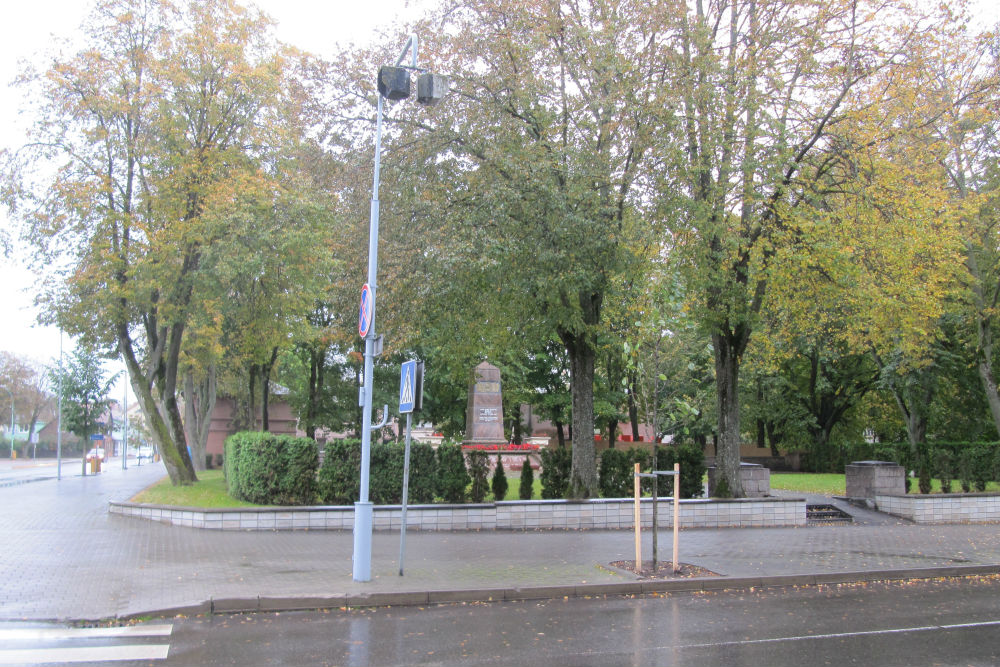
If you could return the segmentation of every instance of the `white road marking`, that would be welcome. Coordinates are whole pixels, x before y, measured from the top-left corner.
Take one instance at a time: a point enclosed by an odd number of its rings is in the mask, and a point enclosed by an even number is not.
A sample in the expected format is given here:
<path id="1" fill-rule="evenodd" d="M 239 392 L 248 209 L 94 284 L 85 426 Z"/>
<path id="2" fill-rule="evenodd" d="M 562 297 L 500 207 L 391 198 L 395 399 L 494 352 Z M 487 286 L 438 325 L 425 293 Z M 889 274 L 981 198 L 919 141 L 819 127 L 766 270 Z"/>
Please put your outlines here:
<path id="1" fill-rule="evenodd" d="M 672 648 L 692 649 L 788 642 L 823 639 L 833 639 L 872 636 L 911 633 L 920 632 L 979 628 L 1000 626 L 1000 620 L 973 623 L 925 626 L 879 630 L 794 636 L 751 640 L 747 640 L 659 647 L 663 649 Z"/>
<path id="2" fill-rule="evenodd" d="M 60 648 L 44 649 L 0 650 L 0 664 L 32 665 L 50 663 L 74 663 L 139 660 L 161 660 L 167 657 L 169 645 L 161 644 L 159 645 L 146 645 Z"/>
<path id="3" fill-rule="evenodd" d="M 142 625 L 111 627 L 83 628 L 28 628 L 0 629 L 0 641 L 33 640 L 50 640 L 123 637 L 169 636 L 172 632 L 172 624 L 160 624 L 158 625 Z"/>

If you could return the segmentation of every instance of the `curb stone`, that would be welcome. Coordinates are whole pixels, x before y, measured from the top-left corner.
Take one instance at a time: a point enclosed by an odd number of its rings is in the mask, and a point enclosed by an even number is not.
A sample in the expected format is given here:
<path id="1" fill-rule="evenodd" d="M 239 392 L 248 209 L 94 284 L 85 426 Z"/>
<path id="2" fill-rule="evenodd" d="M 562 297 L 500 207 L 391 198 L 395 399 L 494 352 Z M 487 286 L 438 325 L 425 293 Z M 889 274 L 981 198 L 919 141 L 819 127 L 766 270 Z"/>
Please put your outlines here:
<path id="1" fill-rule="evenodd" d="M 485 603 L 570 598 L 642 595 L 827 585 L 917 579 L 957 578 L 1000 574 L 1000 565 L 973 565 L 932 568 L 919 568 L 812 574 L 780 575 L 756 577 L 709 577 L 672 580 L 651 580 L 616 583 L 579 584 L 574 586 L 552 586 L 389 592 L 376 592 L 350 595 L 237 598 L 211 599 L 202 603 L 141 612 L 118 616 L 119 621 L 145 617 L 165 617 L 183 615 L 294 611 L 310 611 L 324 609 L 414 606 L 480 602 Z"/>

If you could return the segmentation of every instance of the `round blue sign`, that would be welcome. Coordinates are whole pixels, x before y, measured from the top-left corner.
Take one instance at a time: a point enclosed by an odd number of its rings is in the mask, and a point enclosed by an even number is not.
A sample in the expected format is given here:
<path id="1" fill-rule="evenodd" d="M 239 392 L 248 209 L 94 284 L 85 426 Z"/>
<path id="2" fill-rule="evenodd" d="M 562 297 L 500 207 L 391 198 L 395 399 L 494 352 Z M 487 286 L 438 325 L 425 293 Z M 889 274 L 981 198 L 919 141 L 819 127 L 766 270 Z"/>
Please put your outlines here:
<path id="1" fill-rule="evenodd" d="M 359 333 L 362 338 L 366 337 L 371 328 L 374 305 L 374 297 L 369 285 L 367 283 L 362 286 L 359 314 Z"/>

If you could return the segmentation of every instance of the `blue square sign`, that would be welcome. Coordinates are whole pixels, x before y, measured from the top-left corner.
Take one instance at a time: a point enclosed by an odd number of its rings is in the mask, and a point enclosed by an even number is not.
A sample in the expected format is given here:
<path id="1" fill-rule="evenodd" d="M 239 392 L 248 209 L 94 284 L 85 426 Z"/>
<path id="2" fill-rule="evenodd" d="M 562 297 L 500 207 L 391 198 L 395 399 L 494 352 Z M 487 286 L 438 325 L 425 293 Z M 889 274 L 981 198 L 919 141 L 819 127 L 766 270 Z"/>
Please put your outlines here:
<path id="1" fill-rule="evenodd" d="M 405 414 L 421 408 L 423 371 L 423 362 L 414 360 L 402 363 L 400 379 L 399 414 Z"/>

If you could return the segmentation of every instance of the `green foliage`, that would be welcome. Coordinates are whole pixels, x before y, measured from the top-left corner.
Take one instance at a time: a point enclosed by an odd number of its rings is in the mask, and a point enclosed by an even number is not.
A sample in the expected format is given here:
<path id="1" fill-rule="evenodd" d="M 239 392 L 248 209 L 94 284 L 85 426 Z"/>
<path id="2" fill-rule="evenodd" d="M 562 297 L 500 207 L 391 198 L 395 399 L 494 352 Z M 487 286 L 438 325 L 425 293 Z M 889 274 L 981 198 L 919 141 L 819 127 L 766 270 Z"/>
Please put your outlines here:
<path id="1" fill-rule="evenodd" d="M 918 458 L 918 489 L 921 494 L 929 494 L 931 491 L 931 469 L 930 452 L 925 445 L 922 449 Z"/>
<path id="2" fill-rule="evenodd" d="M 456 444 L 442 444 L 437 448 L 438 478 L 438 495 L 447 503 L 462 503 L 466 501 L 466 490 L 471 481 L 461 446 Z"/>
<path id="3" fill-rule="evenodd" d="M 485 452 L 478 450 L 473 450 L 468 453 L 468 468 L 472 481 L 469 493 L 471 502 L 476 503 L 481 503 L 485 501 L 486 495 L 489 487 L 488 482 L 488 457 Z"/>
<path id="4" fill-rule="evenodd" d="M 568 448 L 546 448 L 541 450 L 541 469 L 542 499 L 560 499 L 565 498 L 569 490 L 570 473 L 572 464 L 572 451 Z"/>
<path id="5" fill-rule="evenodd" d="M 435 495 L 437 490 L 437 461 L 434 449 L 430 444 L 422 443 L 411 443 L 410 468 L 408 496 L 408 503 L 417 504 L 428 504 L 434 502 Z"/>
<path id="6" fill-rule="evenodd" d="M 954 457 L 950 449 L 941 447 L 943 448 L 935 448 L 932 455 L 935 473 L 940 481 L 942 493 L 950 493 L 951 489 L 952 481 L 954 477 Z"/>
<path id="7" fill-rule="evenodd" d="M 349 505 L 358 500 L 360 493 L 361 441 L 356 439 L 331 440 L 326 443 L 324 460 L 319 472 L 319 494 L 323 503 L 331 505 Z"/>
<path id="8" fill-rule="evenodd" d="M 680 464 L 680 493 L 682 498 L 695 498 L 703 495 L 703 480 L 706 470 L 703 450 L 699 445 L 693 444 L 657 447 L 657 465 L 660 470 L 672 470 L 675 462 Z M 660 495 L 666 495 L 661 484 Z"/>
<path id="9" fill-rule="evenodd" d="M 241 432 L 229 437 L 226 442 L 226 479 L 230 494 L 235 498 L 256 504 L 267 505 L 307 505 L 315 502 L 317 493 L 316 478 L 318 462 L 318 451 L 315 442 L 309 439 L 263 432 Z"/>
<path id="10" fill-rule="evenodd" d="M 632 496 L 634 483 L 633 484 L 634 471 L 631 457 L 624 450 L 612 449 L 607 449 L 600 454 L 598 475 L 599 479 L 599 489 L 602 496 L 606 498 L 622 498 Z"/>
<path id="11" fill-rule="evenodd" d="M 503 465 L 502 456 L 498 453 L 496 465 L 491 483 L 491 488 L 495 501 L 503 501 L 506 497 L 508 490 L 508 483 Z"/>
<path id="12" fill-rule="evenodd" d="M 324 503 L 335 505 L 351 505 L 360 498 L 361 441 L 354 439 L 328 441 L 324 461 L 319 473 L 319 492 Z M 372 443 L 369 479 L 369 500 L 378 505 L 399 504 L 402 500 L 402 484 L 405 449 L 397 443 Z M 428 444 L 412 443 L 411 450 L 408 503 L 421 504 L 433 502 L 436 489 L 436 461 L 433 448 Z"/>
<path id="13" fill-rule="evenodd" d="M 520 500 L 531 500 L 534 486 L 534 473 L 531 464 L 530 455 L 525 457 L 520 476 L 519 485 L 518 496 Z"/>
<path id="14" fill-rule="evenodd" d="M 101 432 L 106 428 L 110 428 L 110 424 L 103 424 L 98 421 L 104 416 L 111 402 L 108 396 L 113 379 L 106 379 L 101 359 L 98 355 L 79 345 L 63 366 L 52 370 L 52 384 L 57 387 L 61 386 L 62 395 L 63 429 L 86 441 L 93 434 Z"/>

